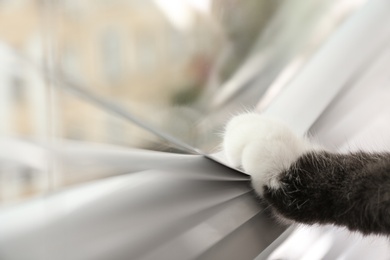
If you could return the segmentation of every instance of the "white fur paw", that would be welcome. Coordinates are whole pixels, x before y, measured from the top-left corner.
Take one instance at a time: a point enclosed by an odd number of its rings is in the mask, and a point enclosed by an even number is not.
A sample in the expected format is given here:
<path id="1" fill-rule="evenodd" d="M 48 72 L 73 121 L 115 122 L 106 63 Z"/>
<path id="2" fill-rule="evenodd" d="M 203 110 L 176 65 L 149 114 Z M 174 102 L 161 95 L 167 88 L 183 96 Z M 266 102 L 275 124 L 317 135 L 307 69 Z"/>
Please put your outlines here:
<path id="1" fill-rule="evenodd" d="M 255 190 L 262 196 L 265 185 L 271 188 L 277 189 L 281 187 L 281 183 L 279 180 L 279 175 L 286 170 L 303 154 L 313 149 L 309 142 L 304 139 L 297 136 L 285 125 L 271 118 L 254 113 L 247 113 L 235 117 L 227 124 L 224 136 L 223 148 L 227 158 L 236 167 L 242 166 L 245 172 L 252 176 L 252 184 Z"/>

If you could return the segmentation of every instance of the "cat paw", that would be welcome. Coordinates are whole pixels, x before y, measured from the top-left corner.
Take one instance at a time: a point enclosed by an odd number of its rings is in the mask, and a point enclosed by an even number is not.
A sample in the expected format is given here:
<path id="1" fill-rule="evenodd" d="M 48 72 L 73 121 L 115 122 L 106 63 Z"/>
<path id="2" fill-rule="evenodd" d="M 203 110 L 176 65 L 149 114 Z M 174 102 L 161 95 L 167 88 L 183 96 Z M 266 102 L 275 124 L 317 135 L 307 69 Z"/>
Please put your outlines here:
<path id="1" fill-rule="evenodd" d="M 252 185 L 259 195 L 263 196 L 264 187 L 275 189 L 281 188 L 280 175 L 286 170 L 302 155 L 313 148 L 308 141 L 295 135 L 288 127 L 274 119 L 254 113 L 247 113 L 235 117 L 229 121 L 226 127 L 223 144 L 224 151 L 229 162 L 236 167 L 242 167 L 252 178 Z"/>

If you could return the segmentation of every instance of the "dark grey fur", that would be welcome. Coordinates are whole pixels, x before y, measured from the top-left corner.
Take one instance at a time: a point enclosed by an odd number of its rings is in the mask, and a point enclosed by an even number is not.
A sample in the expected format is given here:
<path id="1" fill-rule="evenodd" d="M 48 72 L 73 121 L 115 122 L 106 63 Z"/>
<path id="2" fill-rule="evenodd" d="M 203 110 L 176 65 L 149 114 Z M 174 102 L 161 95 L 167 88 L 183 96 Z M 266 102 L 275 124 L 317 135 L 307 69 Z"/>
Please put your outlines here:
<path id="1" fill-rule="evenodd" d="M 283 188 L 275 190 L 265 186 L 264 197 L 272 206 L 277 213 L 287 218 L 301 223 L 312 224 L 333 224 L 339 226 L 344 226 L 353 231 L 359 231 L 365 234 L 379 234 L 390 235 L 390 153 L 368 153 L 362 152 L 346 154 L 337 154 L 324 152 L 311 152 L 302 156 L 286 171 L 280 174 L 280 179 Z"/>

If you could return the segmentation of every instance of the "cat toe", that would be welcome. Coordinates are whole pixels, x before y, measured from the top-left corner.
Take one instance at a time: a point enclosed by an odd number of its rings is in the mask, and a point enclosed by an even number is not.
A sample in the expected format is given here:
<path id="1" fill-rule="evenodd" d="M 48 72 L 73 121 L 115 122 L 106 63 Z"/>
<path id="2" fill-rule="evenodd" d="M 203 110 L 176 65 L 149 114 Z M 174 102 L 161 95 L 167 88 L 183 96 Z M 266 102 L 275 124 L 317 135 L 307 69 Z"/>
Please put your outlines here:
<path id="1" fill-rule="evenodd" d="M 226 156 L 230 164 L 237 167 L 242 165 L 242 153 L 245 147 L 251 140 L 251 136 L 255 135 L 257 121 L 261 120 L 261 116 L 257 114 L 253 113 L 241 114 L 243 115 L 236 116 L 231 119 L 226 126 L 224 134 L 223 147 Z"/>
<path id="2" fill-rule="evenodd" d="M 245 172 L 252 176 L 252 185 L 261 196 L 265 186 L 276 189 L 282 187 L 278 177 L 282 172 L 286 170 L 304 153 L 308 150 L 309 146 L 307 142 L 302 138 L 297 137 L 287 126 L 273 119 L 254 113 L 250 113 L 240 115 L 235 117 L 227 124 L 223 144 L 224 150 L 229 162 L 236 166 L 242 166 Z"/>

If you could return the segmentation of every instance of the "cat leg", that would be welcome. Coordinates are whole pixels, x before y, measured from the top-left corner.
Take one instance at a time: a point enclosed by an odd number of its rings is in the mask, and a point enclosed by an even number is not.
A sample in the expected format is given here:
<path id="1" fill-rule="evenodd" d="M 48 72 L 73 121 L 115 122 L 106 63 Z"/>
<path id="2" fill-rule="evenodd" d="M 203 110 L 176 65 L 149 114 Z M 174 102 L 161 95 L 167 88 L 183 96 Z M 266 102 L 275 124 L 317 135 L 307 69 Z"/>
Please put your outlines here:
<path id="1" fill-rule="evenodd" d="M 242 166 L 244 170 L 250 174 L 255 191 L 269 203 L 278 217 L 296 222 L 310 224 L 331 224 L 348 227 L 350 230 L 359 231 L 365 234 L 390 234 L 390 153 L 366 153 L 362 152 L 345 154 L 327 152 L 310 143 L 306 140 L 297 136 L 287 127 L 281 123 L 269 118 L 256 114 L 243 114 L 232 119 L 227 125 L 224 140 L 224 148 L 227 158 L 237 166 Z"/>
<path id="2" fill-rule="evenodd" d="M 373 153 L 361 152 L 342 154 L 323 151 L 313 151 L 305 154 L 298 159 L 291 168 L 281 174 L 281 180 L 284 190 L 265 187 L 264 198 L 271 203 L 274 209 L 285 218 L 308 224 L 332 224 L 346 227 L 352 231 L 358 231 L 364 234 L 373 234 L 390 235 L 390 155 L 386 153 Z"/>

